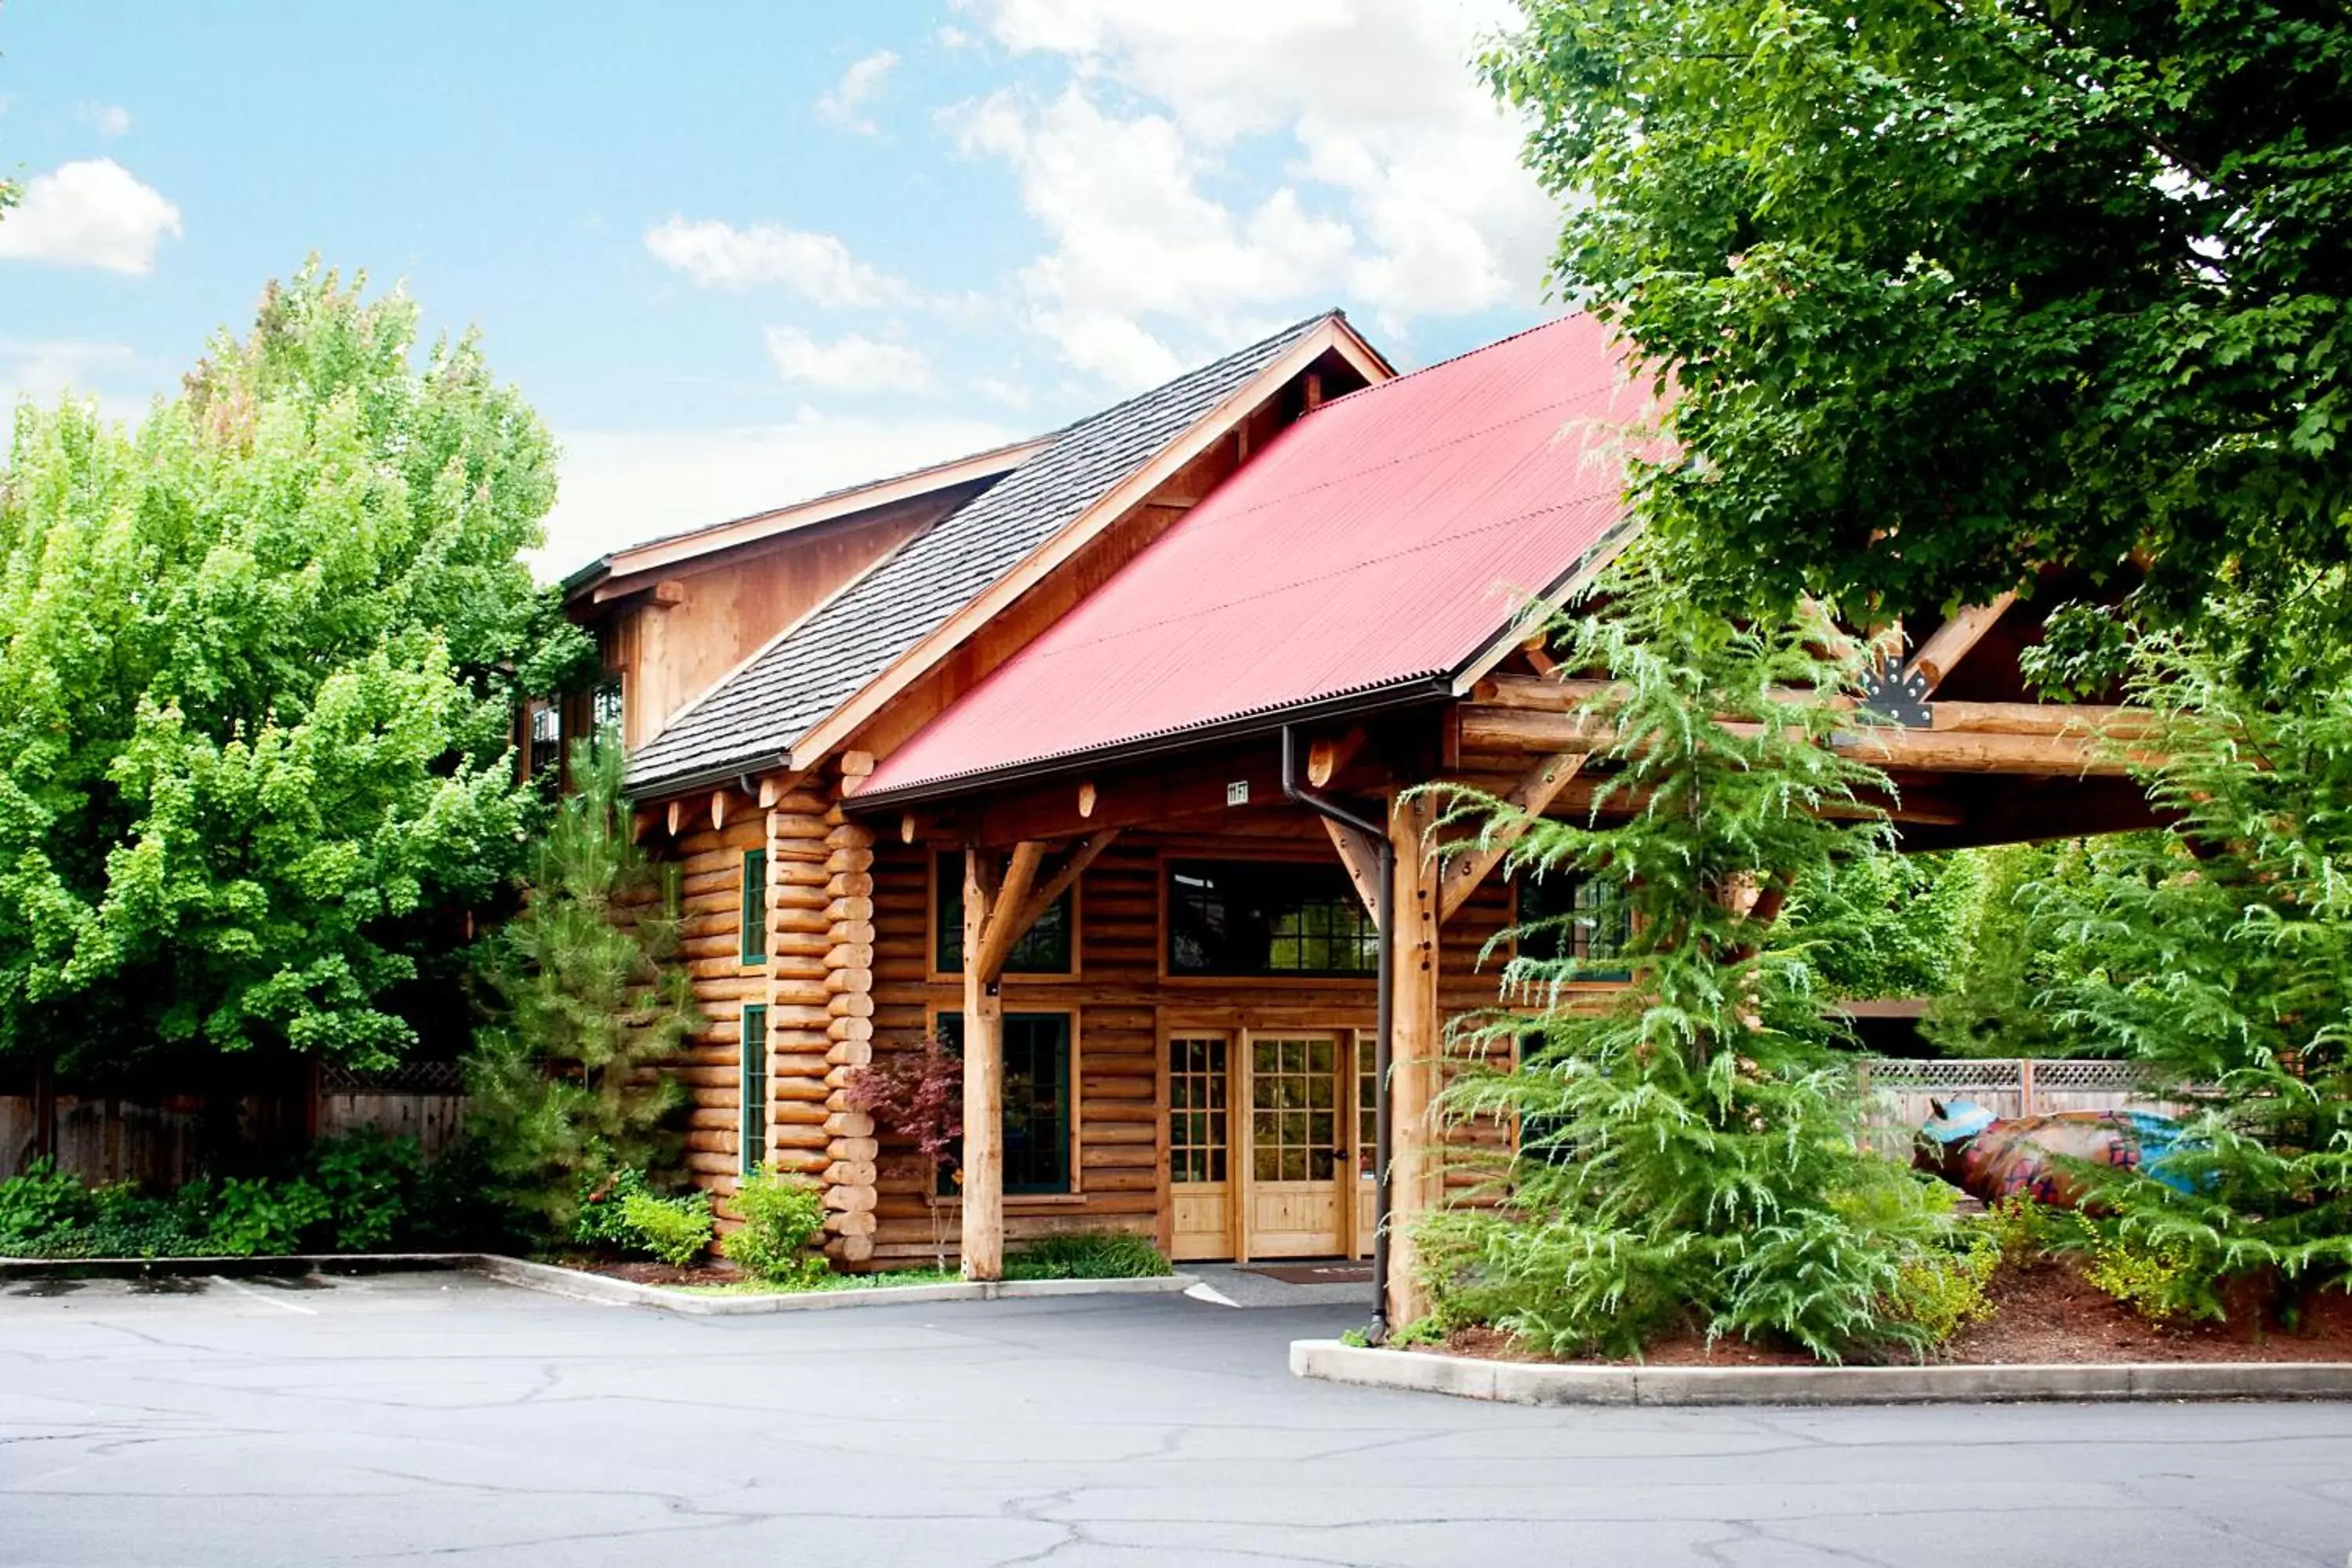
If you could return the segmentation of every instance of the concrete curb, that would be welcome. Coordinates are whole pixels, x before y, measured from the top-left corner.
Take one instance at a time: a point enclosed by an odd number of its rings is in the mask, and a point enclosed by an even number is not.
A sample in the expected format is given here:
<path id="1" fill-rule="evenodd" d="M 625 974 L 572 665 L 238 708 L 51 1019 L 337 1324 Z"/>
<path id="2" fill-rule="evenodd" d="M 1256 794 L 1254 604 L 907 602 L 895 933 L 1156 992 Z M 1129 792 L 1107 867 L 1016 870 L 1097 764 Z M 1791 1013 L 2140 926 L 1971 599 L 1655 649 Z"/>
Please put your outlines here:
<path id="1" fill-rule="evenodd" d="M 479 1268 L 484 1255 L 469 1253 L 405 1253 L 87 1258 L 0 1258 L 0 1280 L 128 1279 L 167 1277 L 287 1278 L 316 1273 L 359 1276 L 394 1272 L 464 1271 Z"/>
<path id="2" fill-rule="evenodd" d="M 1330 1340 L 1301 1340 L 1291 1343 L 1290 1370 L 1298 1377 L 1518 1404 L 1668 1406 L 1870 1405 L 1955 1402 L 2352 1399 L 2352 1363 L 2145 1363 L 1811 1367 L 1581 1366 L 1496 1362 L 1441 1354 L 1359 1348 Z"/>
<path id="3" fill-rule="evenodd" d="M 754 1315 L 877 1305 L 1078 1296 L 1179 1293 L 1197 1282 L 1186 1274 L 1135 1279 L 1062 1279 L 877 1287 L 766 1295 L 709 1295 L 618 1279 L 583 1270 L 500 1255 L 413 1253 L 140 1258 L 45 1259 L 0 1258 L 0 1280 L 120 1279 L 166 1277 L 282 1278 L 311 1274 L 370 1275 L 392 1272 L 471 1271 L 499 1281 L 554 1295 L 612 1305 L 647 1306 L 696 1316 Z"/>
<path id="4" fill-rule="evenodd" d="M 1182 1275 L 1139 1279 L 1076 1279 L 893 1286 L 763 1295 L 709 1295 L 621 1280 L 576 1269 L 488 1255 L 478 1261 L 478 1272 L 504 1282 L 562 1296 L 608 1304 L 651 1307 L 692 1316 L 743 1316 L 875 1306 L 1048 1297 L 1171 1293 L 1181 1291 L 1194 1281 Z"/>

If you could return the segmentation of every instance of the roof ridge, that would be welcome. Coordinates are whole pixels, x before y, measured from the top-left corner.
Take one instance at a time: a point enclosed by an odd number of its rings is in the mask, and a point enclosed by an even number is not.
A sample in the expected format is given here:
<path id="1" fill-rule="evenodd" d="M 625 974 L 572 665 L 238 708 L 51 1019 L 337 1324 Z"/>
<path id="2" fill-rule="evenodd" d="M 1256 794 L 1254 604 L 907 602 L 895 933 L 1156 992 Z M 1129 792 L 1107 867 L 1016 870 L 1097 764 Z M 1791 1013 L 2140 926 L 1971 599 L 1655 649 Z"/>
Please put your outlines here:
<path id="1" fill-rule="evenodd" d="M 1233 361 L 1257 353 L 1332 319 L 1345 320 L 1344 310 L 1335 307 L 1301 320 L 1251 342 L 1195 365 L 1149 388 L 1138 392 L 1046 433 L 1043 439 L 1056 440 L 1139 403 L 1162 395 L 1184 382 L 1208 374 Z"/>
<path id="2" fill-rule="evenodd" d="M 1579 319 L 1601 320 L 1591 310 L 1573 310 L 1539 322 L 1413 370 L 1394 375 L 1385 381 L 1375 382 L 1324 402 L 1312 414 L 1363 397 L 1370 393 L 1395 386 L 1504 347 L 1524 338 Z"/>

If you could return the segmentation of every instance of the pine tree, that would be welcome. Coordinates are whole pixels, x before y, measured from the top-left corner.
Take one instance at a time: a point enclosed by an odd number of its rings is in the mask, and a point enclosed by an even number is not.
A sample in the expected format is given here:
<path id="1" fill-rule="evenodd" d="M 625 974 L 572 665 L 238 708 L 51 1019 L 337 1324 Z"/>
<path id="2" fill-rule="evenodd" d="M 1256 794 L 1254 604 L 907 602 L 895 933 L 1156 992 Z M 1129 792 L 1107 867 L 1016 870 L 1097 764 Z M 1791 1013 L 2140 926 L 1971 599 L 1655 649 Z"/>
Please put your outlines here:
<path id="1" fill-rule="evenodd" d="M 1440 1100 L 1454 1116 L 1516 1118 L 1521 1134 L 1499 1206 L 1441 1215 L 1425 1241 L 1467 1310 L 1559 1353 L 1629 1352 L 1679 1329 L 1793 1342 L 1831 1360 L 1906 1338 L 1886 1310 L 1901 1270 L 1937 1234 L 1928 1197 L 1906 1170 L 1861 1151 L 1856 1077 L 1839 1043 L 1801 916 L 1781 911 L 1790 887 L 1878 851 L 1888 831 L 1868 805 L 1885 780 L 1831 743 L 1864 720 L 1832 700 L 1852 689 L 1866 655 L 1811 608 L 1777 624 L 1742 626 L 1695 609 L 1654 568 L 1634 566 L 1611 585 L 1603 610 L 1557 627 L 1562 668 L 1611 678 L 1583 710 L 1607 742 L 1587 764 L 1601 783 L 1590 822 L 1532 818 L 1490 795 L 1454 791 L 1447 817 L 1486 835 L 1524 826 L 1505 863 L 1517 877 L 1565 873 L 1599 880 L 1630 910 L 1630 936 L 1608 959 L 1551 958 L 1528 942 L 1504 967 L 1505 991 L 1545 1005 L 1488 1016 L 1457 1038 L 1471 1060 Z M 1601 968 L 1630 972 L 1630 984 L 1608 1003 L 1580 1002 L 1560 988 Z M 1518 1047 L 1508 1070 L 1475 1066 L 1507 1043 Z"/>
<path id="2" fill-rule="evenodd" d="M 467 1064 L 470 1121 L 499 1195 L 561 1238 L 570 1233 L 585 1184 L 621 1170 L 660 1168 L 676 1161 L 679 1141 L 668 1125 L 686 1097 L 668 1067 L 700 1021 L 684 969 L 675 962 L 678 921 L 658 900 L 655 873 L 630 834 L 618 745 L 581 743 L 572 751 L 572 792 L 531 854 L 523 911 L 483 943 L 478 972 L 492 1003 Z"/>
<path id="3" fill-rule="evenodd" d="M 2069 946 L 2101 957 L 2055 976 L 2041 999 L 2056 1027 L 2145 1065 L 2154 1083 L 2199 1105 L 2162 1168 L 2173 1184 L 2131 1180 L 2104 1194 L 2126 1241 L 2153 1248 L 2176 1267 L 2167 1306 L 2219 1316 L 2231 1281 L 2270 1281 L 2282 1296 L 2352 1280 L 2352 677 L 2314 669 L 2300 683 L 2268 686 L 2247 679 L 2267 616 L 2222 605 L 2213 619 L 2239 636 L 2147 636 L 2133 651 L 2132 699 L 2158 715 L 2155 731 L 2129 743 L 2150 765 L 2151 798 L 2172 820 L 2167 832 L 2127 836 L 2104 846 L 2090 878 L 2058 879 L 2035 890 L 2034 918 Z M 2342 574 L 2313 578 L 2314 596 L 2343 596 Z"/>

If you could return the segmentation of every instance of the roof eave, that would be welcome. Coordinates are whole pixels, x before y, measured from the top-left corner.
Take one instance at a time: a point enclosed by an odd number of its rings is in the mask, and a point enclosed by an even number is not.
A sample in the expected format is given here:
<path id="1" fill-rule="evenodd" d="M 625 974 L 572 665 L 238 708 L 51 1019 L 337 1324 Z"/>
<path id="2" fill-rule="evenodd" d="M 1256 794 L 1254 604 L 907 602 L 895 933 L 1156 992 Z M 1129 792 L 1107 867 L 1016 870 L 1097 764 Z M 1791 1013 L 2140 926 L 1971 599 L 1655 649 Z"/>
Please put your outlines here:
<path id="1" fill-rule="evenodd" d="M 1451 674 L 1423 674 L 1364 689 L 1087 749 L 883 790 L 865 791 L 845 796 L 842 805 L 847 811 L 877 810 L 940 801 L 980 790 L 1031 782 L 1276 731 L 1290 725 L 1353 717 L 1449 700 L 1454 695 Z"/>

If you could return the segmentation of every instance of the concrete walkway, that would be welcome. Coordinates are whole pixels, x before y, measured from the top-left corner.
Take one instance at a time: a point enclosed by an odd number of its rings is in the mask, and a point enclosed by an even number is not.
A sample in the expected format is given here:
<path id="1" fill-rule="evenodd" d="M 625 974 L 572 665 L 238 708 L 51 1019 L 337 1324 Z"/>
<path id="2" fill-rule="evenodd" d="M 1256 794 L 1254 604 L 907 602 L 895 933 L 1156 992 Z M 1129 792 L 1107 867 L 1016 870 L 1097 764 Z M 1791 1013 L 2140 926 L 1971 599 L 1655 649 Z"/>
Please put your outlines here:
<path id="1" fill-rule="evenodd" d="M 705 1319 L 557 1300 L 467 1277 L 391 1277 L 332 1281 L 177 1281 L 152 1294 L 114 1283 L 41 1282 L 0 1292 L 0 1563 L 14 1568 L 246 1568 L 355 1563 L 562 1565 L 847 1563 L 882 1565 L 1669 1564 L 2048 1568 L 2093 1563 L 2341 1568 L 2352 1545 L 2352 1412 L 2339 1405 L 2014 1406 L 1717 1411 L 1534 1409 L 1297 1381 L 1285 1368 L 1287 1342 L 1350 1327 L 1360 1307 L 1234 1310 L 1173 1296 L 917 1305 L 783 1317 Z"/>
<path id="2" fill-rule="evenodd" d="M 1338 1283 L 1305 1283 L 1285 1279 L 1262 1271 L 1263 1268 L 1277 1266 L 1239 1267 L 1226 1263 L 1190 1263 L 1181 1266 L 1181 1271 L 1200 1281 L 1191 1293 L 1194 1299 L 1234 1308 L 1323 1308 L 1355 1311 L 1354 1327 L 1369 1321 L 1374 1313 L 1369 1270 L 1342 1267 L 1334 1272 L 1365 1275 L 1360 1283 L 1351 1278 Z"/>

